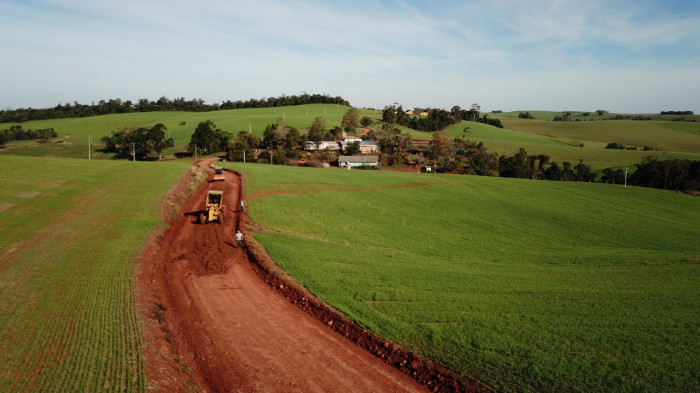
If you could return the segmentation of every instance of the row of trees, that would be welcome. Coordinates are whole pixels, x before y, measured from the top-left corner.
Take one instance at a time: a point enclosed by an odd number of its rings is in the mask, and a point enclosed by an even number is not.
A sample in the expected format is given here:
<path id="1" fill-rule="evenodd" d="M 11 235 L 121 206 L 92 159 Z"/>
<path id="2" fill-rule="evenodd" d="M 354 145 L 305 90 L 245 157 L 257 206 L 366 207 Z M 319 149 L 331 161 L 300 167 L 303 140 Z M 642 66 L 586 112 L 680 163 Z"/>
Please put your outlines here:
<path id="1" fill-rule="evenodd" d="M 153 102 L 147 99 L 140 99 L 136 101 L 116 99 L 102 100 L 95 104 L 81 104 L 76 101 L 72 103 L 59 104 L 55 107 L 42 109 L 24 108 L 13 110 L 0 110 L 0 123 L 11 122 L 22 122 L 32 120 L 85 117 L 101 115 L 140 112 L 171 111 L 183 111 L 200 112 L 230 109 L 275 107 L 308 104 L 322 103 L 344 105 L 350 106 L 349 102 L 339 96 L 333 97 L 327 95 L 302 93 L 304 94 L 298 95 L 265 98 L 233 101 L 228 100 L 222 103 L 207 104 L 201 99 L 186 100 L 183 98 L 169 99 L 164 96 Z"/>
<path id="2" fill-rule="evenodd" d="M 695 161 L 684 159 L 674 159 L 660 160 L 654 156 L 647 156 L 639 163 L 635 164 L 636 170 L 628 178 L 627 170 L 606 168 L 602 172 L 601 182 L 611 184 L 628 184 L 643 187 L 674 190 L 679 192 L 692 193 L 700 192 L 700 161 Z"/>
<path id="3" fill-rule="evenodd" d="M 645 187 L 674 190 L 687 193 L 700 191 L 700 161 L 693 161 L 685 159 L 674 159 L 660 160 L 653 156 L 648 156 L 643 159 L 641 163 L 635 164 L 636 169 L 629 179 L 630 184 Z"/>
<path id="4" fill-rule="evenodd" d="M 449 112 L 442 109 L 426 109 L 427 116 L 420 116 L 410 115 L 404 111 L 402 106 L 391 105 L 384 108 L 382 114 L 382 122 L 390 124 L 396 124 L 420 131 L 428 132 L 432 132 L 444 129 L 451 125 L 460 123 L 463 120 L 484 123 L 498 127 L 503 128 L 500 119 L 492 119 L 485 115 L 481 116 L 480 107 L 476 102 L 469 110 L 465 110 L 458 106 L 453 106 Z"/>
<path id="5" fill-rule="evenodd" d="M 596 180 L 598 174 L 581 160 L 575 165 L 567 161 L 560 165 L 550 160 L 549 155 L 530 155 L 522 148 L 512 156 L 500 155 L 488 152 L 482 143 L 475 144 L 467 139 L 461 138 L 451 139 L 444 130 L 435 132 L 429 146 L 430 157 L 437 166 L 437 171 L 442 172 L 458 171 L 465 174 L 546 180 L 577 181 L 591 182 Z"/>
<path id="6" fill-rule="evenodd" d="M 25 129 L 21 126 L 17 125 L 0 131 L 0 146 L 6 145 L 9 141 L 24 140 L 34 140 L 39 139 L 44 141 L 48 141 L 51 138 L 59 136 L 53 128 L 39 129 Z"/>
<path id="7" fill-rule="evenodd" d="M 101 142 L 105 144 L 104 151 L 114 153 L 120 158 L 124 158 L 131 157 L 135 159 L 143 159 L 156 154 L 161 159 L 162 151 L 175 145 L 172 138 L 165 138 L 165 132 L 168 128 L 161 123 L 159 123 L 151 127 L 144 127 L 112 131 L 111 135 L 102 137 Z"/>

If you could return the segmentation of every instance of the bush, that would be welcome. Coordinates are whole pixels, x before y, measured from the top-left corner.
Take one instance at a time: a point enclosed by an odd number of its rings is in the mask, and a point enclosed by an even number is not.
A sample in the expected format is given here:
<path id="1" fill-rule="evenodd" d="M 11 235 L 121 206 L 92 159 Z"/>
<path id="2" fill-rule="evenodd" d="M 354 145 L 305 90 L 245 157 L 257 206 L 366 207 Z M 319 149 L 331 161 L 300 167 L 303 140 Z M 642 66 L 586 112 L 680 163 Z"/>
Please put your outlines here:
<path id="1" fill-rule="evenodd" d="M 619 143 L 610 143 L 606 145 L 605 149 L 625 149 L 625 146 Z"/>

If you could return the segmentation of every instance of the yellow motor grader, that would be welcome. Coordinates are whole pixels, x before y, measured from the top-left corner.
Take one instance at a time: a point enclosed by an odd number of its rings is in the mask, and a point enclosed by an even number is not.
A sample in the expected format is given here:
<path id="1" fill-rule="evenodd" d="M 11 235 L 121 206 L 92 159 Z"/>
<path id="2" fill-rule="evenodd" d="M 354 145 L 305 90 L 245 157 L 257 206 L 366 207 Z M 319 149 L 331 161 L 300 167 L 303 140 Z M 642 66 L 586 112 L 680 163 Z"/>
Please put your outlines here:
<path id="1" fill-rule="evenodd" d="M 204 210 L 200 212 L 199 217 L 199 222 L 204 224 L 209 222 L 216 221 L 223 224 L 223 220 L 225 213 L 225 205 L 223 205 L 223 191 L 218 191 L 210 190 L 207 195 L 206 200 L 205 206 Z"/>

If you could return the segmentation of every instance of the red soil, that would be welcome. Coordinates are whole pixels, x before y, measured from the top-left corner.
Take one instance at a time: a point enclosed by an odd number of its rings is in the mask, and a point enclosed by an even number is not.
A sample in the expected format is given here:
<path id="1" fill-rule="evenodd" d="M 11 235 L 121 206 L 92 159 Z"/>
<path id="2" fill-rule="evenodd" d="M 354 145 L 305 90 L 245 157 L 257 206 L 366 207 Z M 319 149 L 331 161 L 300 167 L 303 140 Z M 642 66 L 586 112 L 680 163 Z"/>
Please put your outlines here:
<path id="1" fill-rule="evenodd" d="M 382 339 L 354 324 L 297 285 L 276 267 L 250 233 L 254 226 L 238 208 L 243 191 L 241 175 L 228 171 L 224 182 L 206 182 L 185 202 L 182 210 L 167 229 L 156 233 L 139 258 L 137 280 L 137 304 L 144 342 L 143 346 L 148 391 L 186 392 L 196 390 L 210 392 L 258 391 L 273 392 L 404 392 L 439 391 L 487 391 L 484 387 Z M 223 223 L 198 224 L 196 218 L 208 189 L 223 190 L 226 215 Z M 165 205 L 166 210 L 172 208 L 187 187 L 189 176 L 185 176 Z M 235 248 L 234 231 L 239 227 L 245 236 L 243 249 Z M 201 162 L 208 168 L 211 160 Z"/>

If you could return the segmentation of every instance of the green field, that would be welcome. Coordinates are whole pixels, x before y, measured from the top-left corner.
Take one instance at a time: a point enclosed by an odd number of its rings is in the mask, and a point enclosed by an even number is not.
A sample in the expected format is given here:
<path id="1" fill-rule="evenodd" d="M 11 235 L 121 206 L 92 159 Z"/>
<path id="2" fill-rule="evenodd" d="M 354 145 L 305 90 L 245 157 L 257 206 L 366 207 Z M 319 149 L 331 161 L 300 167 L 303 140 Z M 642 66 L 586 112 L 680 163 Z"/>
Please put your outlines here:
<path id="1" fill-rule="evenodd" d="M 700 201 L 697 197 L 650 189 L 582 183 L 549 182 L 467 176 L 312 169 L 229 163 L 245 175 L 251 219 L 269 230 L 255 234 L 276 262 L 312 292 L 365 327 L 503 391 L 533 391 L 684 392 L 697 390 L 700 365 L 700 242 Z M 269 194 L 275 190 L 305 190 L 309 193 Z"/>
<path id="2" fill-rule="evenodd" d="M 531 155 L 546 154 L 554 161 L 560 164 L 565 160 L 575 164 L 580 159 L 595 169 L 603 169 L 607 167 L 618 167 L 631 166 L 642 161 L 644 157 L 652 155 L 662 159 L 674 158 L 694 160 L 700 160 L 700 123 L 686 123 L 662 121 L 607 120 L 579 122 L 558 122 L 522 119 L 501 119 L 505 129 L 469 122 L 464 122 L 446 128 L 452 137 L 462 137 L 465 127 L 469 127 L 468 139 L 475 142 L 483 142 L 489 151 L 510 156 L 518 152 L 519 148 L 523 148 Z M 620 143 L 626 146 L 635 146 L 638 150 L 625 150 L 605 149 L 606 144 L 613 142 Z M 643 151 L 644 145 L 655 149 L 651 151 Z M 699 132 L 693 132 L 691 127 L 699 127 Z M 575 147 L 581 143 L 584 147 Z"/>
<path id="3" fill-rule="evenodd" d="M 135 260 L 150 235 L 161 222 L 162 199 L 188 168 L 188 162 L 151 163 L 0 156 L 0 326 L 0 392 L 23 391 L 61 392 L 92 391 L 146 391 L 134 289 Z"/>
<path id="4" fill-rule="evenodd" d="M 518 119 L 516 111 L 502 114 L 490 114 L 501 117 L 506 129 L 465 121 L 447 128 L 447 132 L 454 137 L 464 137 L 463 131 L 468 128 L 467 138 L 475 142 L 482 142 L 489 151 L 511 156 L 523 147 L 530 155 L 547 154 L 551 160 L 560 164 L 565 161 L 576 164 L 580 159 L 596 170 L 632 166 L 647 156 L 654 155 L 661 159 L 674 158 L 700 160 L 700 123 L 669 121 L 649 121 L 613 120 L 558 122 L 539 120 Z M 348 107 L 332 104 L 312 104 L 306 105 L 272 108 L 259 108 L 228 110 L 209 112 L 157 112 L 110 115 L 70 119 L 61 119 L 25 122 L 22 126 L 29 129 L 54 128 L 60 137 L 47 144 L 32 142 L 11 142 L 6 149 L 0 150 L 0 155 L 11 155 L 88 158 L 88 140 L 92 138 L 90 150 L 93 159 L 109 159 L 113 155 L 100 152 L 103 146 L 99 141 L 101 137 L 123 128 L 152 126 L 160 122 L 168 127 L 168 136 L 174 139 L 176 147 L 163 152 L 165 156 L 173 157 L 176 152 L 182 152 L 199 122 L 210 119 L 222 130 L 236 134 L 242 130 L 248 130 L 261 137 L 266 126 L 283 118 L 285 123 L 303 131 L 311 125 L 315 117 L 324 116 L 328 129 L 338 125 Z M 402 132 L 409 133 L 415 139 L 431 139 L 433 134 L 399 127 Z M 617 150 L 605 149 L 606 144 L 613 142 L 638 147 L 638 150 Z M 381 121 L 381 111 L 360 110 L 361 115 L 370 117 L 376 122 Z M 555 116 L 555 112 L 535 111 L 531 113 L 544 119 Z M 0 124 L 0 129 L 10 128 L 14 123 Z M 644 146 L 652 147 L 654 151 L 641 151 Z M 380 124 L 376 123 L 371 127 L 379 128 Z M 582 142 L 583 147 L 574 147 Z"/>
<path id="5" fill-rule="evenodd" d="M 503 391 L 537 391 L 682 392 L 695 390 L 700 382 L 700 321 L 700 263 L 700 199 L 666 191 L 608 185 L 373 171 L 349 171 L 228 163 L 245 174 L 251 218 L 268 230 L 255 234 L 277 263 L 315 294 L 365 327 Z M 178 146 L 167 154 L 182 151 L 199 121 L 210 119 L 227 132 L 251 129 L 257 135 L 283 115 L 287 124 L 307 128 L 316 116 L 325 116 L 329 128 L 338 124 L 347 107 L 332 105 L 306 105 L 295 107 L 250 109 L 198 113 L 157 112 L 26 122 L 24 128 L 56 128 L 60 138 L 49 143 L 10 142 L 0 155 L 0 391 L 146 391 L 134 303 L 134 260 L 149 235 L 160 223 L 161 198 L 184 173 L 191 160 L 174 160 L 160 163 L 115 161 L 99 150 L 98 139 L 113 130 L 165 123 Z M 559 122 L 505 118 L 506 130 L 466 121 L 448 128 L 449 135 L 460 138 L 469 126 L 467 138 L 508 156 L 522 147 L 530 154 L 548 154 L 554 162 L 582 160 L 596 169 L 634 164 L 649 154 L 700 160 L 700 132 L 695 123 L 615 120 Z M 653 152 L 603 149 L 610 142 L 659 149 Z M 432 135 L 411 130 L 415 139 L 429 139 Z M 93 137 L 92 160 L 88 162 L 88 138 Z M 378 111 L 360 111 L 378 120 Z M 270 194 L 284 190 L 309 193 Z"/>
<path id="6" fill-rule="evenodd" d="M 283 123 L 300 129 L 310 127 L 315 117 L 322 116 L 326 119 L 329 128 L 339 125 L 343 115 L 348 110 L 347 106 L 331 104 L 310 104 L 296 106 L 226 110 L 207 112 L 152 112 L 106 115 L 81 118 L 59 119 L 30 121 L 20 124 L 27 129 L 54 128 L 59 135 L 59 140 L 68 137 L 67 142 L 87 143 L 91 135 L 94 143 L 99 144 L 99 139 L 118 129 L 152 126 L 162 122 L 167 128 L 176 145 L 186 145 L 199 122 L 211 120 L 222 130 L 236 134 L 241 130 L 250 131 L 261 137 L 266 126 L 283 118 Z M 360 110 L 360 114 L 381 119 L 381 114 L 368 110 Z M 8 129 L 17 123 L 0 123 L 0 129 Z"/>

